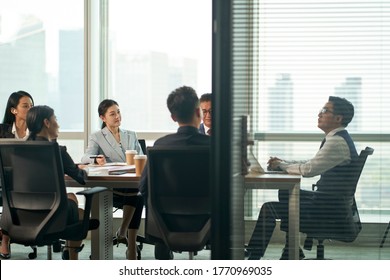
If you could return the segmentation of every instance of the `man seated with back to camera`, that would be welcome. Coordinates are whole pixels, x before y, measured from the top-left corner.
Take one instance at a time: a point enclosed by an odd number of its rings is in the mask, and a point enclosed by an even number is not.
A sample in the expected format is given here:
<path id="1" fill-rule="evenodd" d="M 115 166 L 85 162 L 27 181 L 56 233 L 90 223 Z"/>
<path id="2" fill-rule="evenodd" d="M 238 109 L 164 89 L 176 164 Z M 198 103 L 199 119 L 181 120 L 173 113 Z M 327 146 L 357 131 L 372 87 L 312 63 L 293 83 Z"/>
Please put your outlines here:
<path id="1" fill-rule="evenodd" d="M 202 113 L 200 108 L 198 96 L 193 88 L 187 86 L 183 86 L 176 89 L 170 93 L 167 99 L 167 106 L 171 114 L 172 120 L 178 123 L 179 127 L 176 133 L 167 135 L 155 141 L 154 146 L 173 146 L 177 147 L 194 145 L 205 146 L 210 146 L 210 138 L 206 135 L 199 133 L 198 129 L 202 118 Z M 160 259 L 172 259 L 173 257 L 172 252 L 162 243 L 155 243 L 155 255 Z M 147 206 L 147 191 L 148 181 L 147 168 L 145 168 L 141 176 L 139 187 L 140 192 L 143 197 L 146 208 Z"/>
<path id="2" fill-rule="evenodd" d="M 325 132 L 325 137 L 322 142 L 319 150 L 312 159 L 304 161 L 289 161 L 280 159 L 272 156 L 268 162 L 269 168 L 273 170 L 280 169 L 285 171 L 290 174 L 297 174 L 307 177 L 312 177 L 320 175 L 320 179 L 316 184 L 316 191 L 310 191 L 300 190 L 300 228 L 308 225 L 308 221 L 315 215 L 319 215 L 324 212 L 329 213 L 329 207 L 325 210 L 318 205 L 319 194 L 315 192 L 320 191 L 335 197 L 342 197 L 347 191 L 342 183 L 347 179 L 346 174 L 352 173 L 352 163 L 357 160 L 358 155 L 353 141 L 346 129 L 345 129 L 351 121 L 354 115 L 354 107 L 348 100 L 338 97 L 330 96 L 328 101 L 320 111 L 318 115 L 318 127 Z M 276 219 L 282 219 L 281 228 L 288 228 L 288 191 L 281 191 L 279 193 L 279 202 L 270 202 L 264 203 L 259 214 L 256 224 L 247 248 L 249 255 L 248 259 L 259 259 L 263 257 L 275 227 Z M 286 242 L 280 259 L 288 259 L 288 237 L 286 233 Z M 299 259 L 305 258 L 303 251 L 299 249 Z M 329 200 L 328 204 L 332 205 L 333 200 Z"/>

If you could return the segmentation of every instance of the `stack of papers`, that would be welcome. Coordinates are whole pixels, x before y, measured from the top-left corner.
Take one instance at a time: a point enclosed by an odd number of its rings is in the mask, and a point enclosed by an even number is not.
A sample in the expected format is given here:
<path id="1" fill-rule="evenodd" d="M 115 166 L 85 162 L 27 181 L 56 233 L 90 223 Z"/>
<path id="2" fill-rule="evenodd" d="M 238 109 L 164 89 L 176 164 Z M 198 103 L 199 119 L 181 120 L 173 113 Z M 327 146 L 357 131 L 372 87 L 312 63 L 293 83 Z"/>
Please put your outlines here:
<path id="1" fill-rule="evenodd" d="M 85 169 L 89 177 L 90 176 L 100 176 L 113 175 L 117 175 L 125 173 L 134 173 L 135 171 L 135 165 L 128 165 L 125 163 L 120 163 L 122 162 L 118 163 L 108 163 L 104 165 L 100 166 L 101 165 L 88 165 Z"/>

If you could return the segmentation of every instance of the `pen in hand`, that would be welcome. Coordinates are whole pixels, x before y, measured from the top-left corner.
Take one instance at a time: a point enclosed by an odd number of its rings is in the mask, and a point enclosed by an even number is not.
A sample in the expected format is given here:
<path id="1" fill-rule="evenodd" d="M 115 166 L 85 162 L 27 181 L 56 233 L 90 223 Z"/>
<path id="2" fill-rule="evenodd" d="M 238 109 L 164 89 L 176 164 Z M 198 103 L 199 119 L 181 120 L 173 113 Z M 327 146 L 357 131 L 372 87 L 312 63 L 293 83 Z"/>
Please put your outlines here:
<path id="1" fill-rule="evenodd" d="M 102 165 L 106 164 L 106 160 L 108 157 L 103 156 L 105 155 L 98 155 L 96 156 L 90 156 L 91 159 L 94 159 L 94 164 Z"/>
<path id="2" fill-rule="evenodd" d="M 107 156 L 90 156 L 91 159 L 104 158 L 110 158 Z"/>

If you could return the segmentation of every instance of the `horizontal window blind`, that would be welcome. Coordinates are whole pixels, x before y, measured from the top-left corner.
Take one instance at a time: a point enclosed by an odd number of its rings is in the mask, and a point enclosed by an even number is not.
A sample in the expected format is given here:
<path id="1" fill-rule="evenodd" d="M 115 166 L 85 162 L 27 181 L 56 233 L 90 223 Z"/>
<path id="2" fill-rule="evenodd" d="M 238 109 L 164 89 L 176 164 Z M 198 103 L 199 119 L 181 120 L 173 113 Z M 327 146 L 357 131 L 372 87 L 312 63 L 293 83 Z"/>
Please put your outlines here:
<path id="1" fill-rule="evenodd" d="M 260 62 L 259 81 L 261 96 L 258 130 L 275 131 L 307 131 L 316 132 L 316 118 L 318 111 L 326 101 L 329 95 L 335 95 L 347 98 L 355 105 L 356 115 L 349 127 L 350 132 L 371 132 L 390 133 L 390 126 L 386 124 L 390 116 L 388 108 L 390 101 L 390 28 L 390 1 L 336 1 L 332 0 L 310 1 L 289 1 L 261 0 L 259 9 L 260 17 L 259 32 L 259 58 Z"/>
<path id="2" fill-rule="evenodd" d="M 374 155 L 369 158 L 360 180 L 356 195 L 358 206 L 365 221 L 370 221 L 373 217 L 364 213 L 377 214 L 375 220 L 388 222 L 390 214 L 390 177 L 385 169 L 390 163 L 389 151 L 390 119 L 390 61 L 390 1 L 367 1 L 303 0 L 297 1 L 259 0 L 259 90 L 257 114 L 254 114 L 254 130 L 264 139 L 258 139 L 255 153 L 261 164 L 266 165 L 269 156 L 278 156 L 288 159 L 308 159 L 314 156 L 319 144 L 313 135 L 323 133 L 317 126 L 317 117 L 319 109 L 326 103 L 330 95 L 345 97 L 355 105 L 355 117 L 347 128 L 351 134 L 361 135 L 355 143 L 359 152 L 367 146 L 375 148 Z M 255 203 L 259 204 L 270 199 L 266 194 L 261 193 Z M 306 188 L 319 178 L 307 179 Z M 273 135 L 271 140 L 262 141 L 269 135 Z M 300 137 L 289 138 L 289 134 L 295 134 Z M 305 134 L 311 135 L 306 139 Z"/>

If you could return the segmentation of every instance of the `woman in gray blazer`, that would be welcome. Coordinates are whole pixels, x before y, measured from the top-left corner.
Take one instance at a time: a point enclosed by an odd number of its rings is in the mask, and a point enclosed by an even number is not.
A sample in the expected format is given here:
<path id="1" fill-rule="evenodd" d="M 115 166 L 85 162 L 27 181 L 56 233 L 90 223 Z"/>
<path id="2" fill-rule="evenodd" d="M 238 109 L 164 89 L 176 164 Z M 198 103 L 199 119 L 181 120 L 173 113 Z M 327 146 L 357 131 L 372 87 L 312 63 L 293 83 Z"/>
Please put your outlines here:
<path id="1" fill-rule="evenodd" d="M 135 131 L 124 130 L 120 128 L 121 122 L 121 115 L 119 106 L 116 101 L 109 99 L 105 99 L 99 105 L 98 110 L 99 116 L 102 121 L 102 129 L 94 133 L 90 136 L 87 149 L 81 161 L 85 164 L 94 163 L 102 165 L 108 162 L 126 162 L 125 150 L 137 150 L 138 154 L 143 154 L 136 135 Z M 128 248 L 126 254 L 126 259 L 136 259 L 137 255 L 137 249 L 136 238 L 140 224 L 143 207 L 143 201 L 141 197 L 137 196 L 138 190 L 132 189 L 115 189 L 116 192 L 121 192 L 126 194 L 120 197 L 123 208 L 123 216 L 122 223 L 115 236 L 117 244 L 122 243 L 127 243 Z"/>

